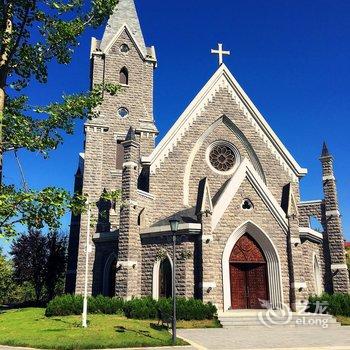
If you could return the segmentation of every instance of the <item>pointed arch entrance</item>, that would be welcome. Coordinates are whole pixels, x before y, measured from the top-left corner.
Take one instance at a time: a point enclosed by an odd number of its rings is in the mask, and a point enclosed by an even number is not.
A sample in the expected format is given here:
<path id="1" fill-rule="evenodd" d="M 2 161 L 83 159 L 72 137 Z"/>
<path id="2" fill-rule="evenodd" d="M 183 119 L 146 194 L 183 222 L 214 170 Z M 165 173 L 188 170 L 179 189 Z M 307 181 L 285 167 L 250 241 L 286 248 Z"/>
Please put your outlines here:
<path id="1" fill-rule="evenodd" d="M 249 234 L 245 233 L 237 242 L 232 250 L 230 257 L 230 272 L 231 294 L 231 309 L 258 309 L 262 307 L 260 300 L 269 300 L 268 293 L 267 266 L 266 259 L 263 252 L 258 244 Z"/>
<path id="2" fill-rule="evenodd" d="M 230 310 L 232 307 L 231 299 L 234 286 L 231 286 L 230 263 L 231 254 L 234 248 L 241 237 L 247 234 L 254 240 L 261 251 L 266 260 L 268 300 L 272 308 L 281 308 L 283 301 L 281 269 L 280 259 L 276 248 L 272 241 L 269 237 L 261 228 L 251 221 L 247 221 L 237 228 L 229 237 L 223 252 L 222 261 L 224 307 L 224 311 Z"/>
<path id="3" fill-rule="evenodd" d="M 156 260 L 153 269 L 153 289 L 152 293 L 153 299 L 157 300 L 164 297 L 167 298 L 172 297 L 172 281 L 173 265 L 172 260 L 167 253 L 165 258 Z"/>

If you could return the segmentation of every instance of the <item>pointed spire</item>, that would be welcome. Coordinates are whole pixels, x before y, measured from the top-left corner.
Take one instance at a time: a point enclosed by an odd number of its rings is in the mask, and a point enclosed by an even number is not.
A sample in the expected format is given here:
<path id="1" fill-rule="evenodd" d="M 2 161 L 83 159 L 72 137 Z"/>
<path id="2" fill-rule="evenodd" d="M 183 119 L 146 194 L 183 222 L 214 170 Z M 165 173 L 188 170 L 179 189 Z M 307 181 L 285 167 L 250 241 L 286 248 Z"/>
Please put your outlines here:
<path id="1" fill-rule="evenodd" d="M 128 26 L 141 50 L 146 55 L 147 50 L 141 28 L 134 0 L 119 0 L 119 1 L 113 13 L 109 19 L 102 39 L 101 46 L 102 51 L 108 46 L 115 36 L 125 24 Z"/>
<path id="2" fill-rule="evenodd" d="M 326 142 L 324 142 L 323 145 L 322 151 L 321 158 L 329 157 L 331 156 L 328 149 Z"/>

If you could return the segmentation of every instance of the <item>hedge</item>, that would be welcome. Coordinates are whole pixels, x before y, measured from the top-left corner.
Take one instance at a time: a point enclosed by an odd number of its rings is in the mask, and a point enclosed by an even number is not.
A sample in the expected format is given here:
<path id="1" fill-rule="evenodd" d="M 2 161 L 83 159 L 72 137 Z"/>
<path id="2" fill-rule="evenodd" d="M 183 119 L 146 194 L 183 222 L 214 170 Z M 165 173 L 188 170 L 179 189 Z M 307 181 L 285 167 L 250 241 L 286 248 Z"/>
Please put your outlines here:
<path id="1" fill-rule="evenodd" d="M 324 306 L 327 306 L 325 312 L 335 316 L 343 316 L 350 317 L 350 294 L 340 294 L 342 293 L 330 294 L 325 293 L 320 296 L 311 296 L 309 299 L 309 311 L 312 312 L 316 311 L 317 303 L 324 303 Z"/>
<path id="2" fill-rule="evenodd" d="M 63 295 L 55 298 L 48 303 L 45 314 L 48 317 L 55 316 L 59 316 L 78 315 L 82 314 L 83 308 L 83 297 L 79 295 Z M 122 314 L 123 312 L 124 301 L 120 298 L 112 298 L 101 296 L 95 297 L 89 297 L 88 302 L 88 312 L 94 314 Z"/>
<path id="3" fill-rule="evenodd" d="M 149 297 L 140 299 L 136 298 L 125 302 L 120 298 L 111 298 L 100 296 L 95 297 L 90 297 L 88 301 L 88 313 L 115 314 L 124 314 L 127 318 L 140 319 L 157 319 L 159 312 L 168 317 L 172 315 L 173 307 L 173 302 L 171 298 L 169 299 L 162 298 L 157 301 Z M 213 319 L 217 313 L 216 307 L 212 303 L 205 304 L 200 300 L 195 299 L 177 298 L 177 318 L 180 320 L 196 320 Z M 82 296 L 64 295 L 54 299 L 47 305 L 46 314 L 47 317 L 56 316 L 79 315 L 82 313 L 83 305 L 83 300 Z"/>

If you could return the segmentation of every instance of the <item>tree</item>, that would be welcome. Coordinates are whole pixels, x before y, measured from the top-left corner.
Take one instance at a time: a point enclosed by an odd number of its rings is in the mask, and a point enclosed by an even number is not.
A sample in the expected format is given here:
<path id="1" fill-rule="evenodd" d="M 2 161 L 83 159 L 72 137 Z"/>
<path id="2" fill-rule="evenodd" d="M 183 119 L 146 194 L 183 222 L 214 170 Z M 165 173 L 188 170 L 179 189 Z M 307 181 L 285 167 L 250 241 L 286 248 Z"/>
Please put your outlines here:
<path id="1" fill-rule="evenodd" d="M 16 224 L 26 225 L 30 229 L 40 229 L 46 225 L 54 231 L 59 225 L 59 220 L 66 210 L 82 210 L 85 199 L 81 196 L 72 196 L 66 191 L 52 187 L 39 191 L 29 191 L 25 183 L 23 190 L 18 190 L 10 184 L 6 186 L 2 185 L 3 152 L 16 152 L 21 149 L 42 153 L 46 157 L 63 142 L 64 135 L 73 133 L 75 119 L 93 118 L 98 113 L 96 108 L 101 104 L 104 90 L 113 95 L 120 88 L 109 83 L 93 87 L 92 91 L 63 97 L 63 101 L 40 107 L 30 105 L 25 90 L 32 78 L 46 84 L 48 75 L 48 62 L 55 60 L 62 65 L 70 63 L 74 49 L 78 44 L 78 39 L 87 27 L 97 28 L 111 14 L 119 0 L 91 0 L 88 11 L 83 0 L 0 0 L 0 186 L 0 236 L 10 236 L 15 234 Z"/>
<path id="2" fill-rule="evenodd" d="M 31 230 L 28 235 L 21 235 L 12 245 L 11 254 L 13 258 L 14 272 L 14 277 L 17 282 L 21 284 L 28 282 L 32 284 L 35 290 L 36 302 L 41 300 L 46 278 L 46 270 L 48 257 L 47 242 L 47 237 L 37 230 Z"/>
<path id="3" fill-rule="evenodd" d="M 48 300 L 52 300 L 57 294 L 62 292 L 64 287 L 64 280 L 66 268 L 67 252 L 67 240 L 65 236 L 60 235 L 56 232 L 49 234 L 47 241 L 47 245 L 48 255 L 46 266 L 46 278 L 45 283 L 47 292 L 47 296 Z M 61 290 L 57 289 L 62 286 Z"/>
<path id="4" fill-rule="evenodd" d="M 11 264 L 5 257 L 2 252 L 1 247 L 0 250 L 0 305 L 8 303 L 8 302 L 10 298 L 13 287 L 13 281 L 12 277 L 13 270 Z"/>

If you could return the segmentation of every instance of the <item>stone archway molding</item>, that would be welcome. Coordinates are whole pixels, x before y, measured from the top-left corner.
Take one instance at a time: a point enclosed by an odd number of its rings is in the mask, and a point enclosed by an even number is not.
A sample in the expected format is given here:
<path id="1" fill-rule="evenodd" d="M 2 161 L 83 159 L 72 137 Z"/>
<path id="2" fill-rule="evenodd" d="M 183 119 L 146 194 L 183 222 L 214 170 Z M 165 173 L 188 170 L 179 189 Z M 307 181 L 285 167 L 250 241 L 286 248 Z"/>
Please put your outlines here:
<path id="1" fill-rule="evenodd" d="M 152 292 L 152 296 L 154 300 L 158 300 L 159 298 L 159 278 L 160 266 L 163 260 L 168 259 L 170 262 L 172 272 L 173 274 L 173 262 L 169 254 L 167 253 L 166 252 L 166 257 L 162 259 L 157 259 L 154 264 L 153 269 L 153 275 Z"/>
<path id="2" fill-rule="evenodd" d="M 270 301 L 272 307 L 276 309 L 281 308 L 283 300 L 281 269 L 280 259 L 276 247 L 266 233 L 257 225 L 251 221 L 246 221 L 233 232 L 228 239 L 222 257 L 223 288 L 224 304 L 224 311 L 231 309 L 231 287 L 229 261 L 231 252 L 238 240 L 246 233 L 255 239 L 263 251 L 266 257 L 268 273 L 268 282 Z"/>

